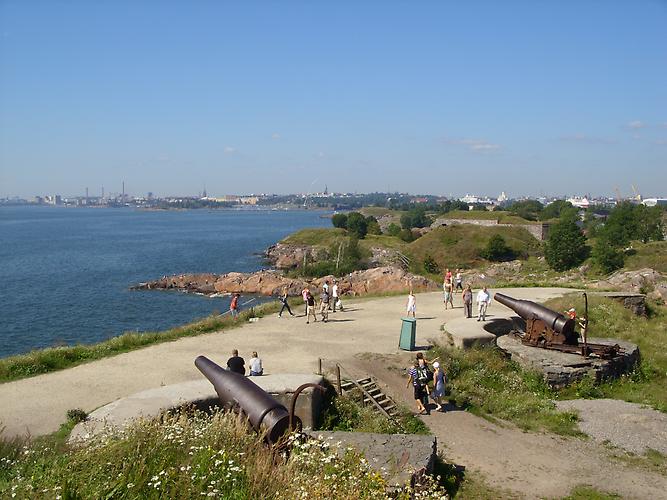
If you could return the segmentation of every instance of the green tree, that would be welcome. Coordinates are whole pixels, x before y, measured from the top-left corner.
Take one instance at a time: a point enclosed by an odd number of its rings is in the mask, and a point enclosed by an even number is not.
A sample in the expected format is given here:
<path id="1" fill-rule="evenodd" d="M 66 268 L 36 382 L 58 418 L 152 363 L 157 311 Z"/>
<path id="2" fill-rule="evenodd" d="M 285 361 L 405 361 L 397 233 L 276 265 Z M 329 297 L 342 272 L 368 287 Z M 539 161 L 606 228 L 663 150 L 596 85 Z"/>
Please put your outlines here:
<path id="1" fill-rule="evenodd" d="M 573 205 L 569 202 L 564 200 L 556 200 L 547 205 L 542 211 L 539 216 L 540 220 L 547 220 L 561 217 L 561 212 L 566 209 L 574 209 Z"/>
<path id="2" fill-rule="evenodd" d="M 629 202 L 622 202 L 612 209 L 604 225 L 603 233 L 606 240 L 615 247 L 625 247 L 633 239 L 637 237 L 635 224 L 636 220 L 634 210 L 634 205 Z"/>
<path id="3" fill-rule="evenodd" d="M 490 238 L 485 248 L 480 252 L 482 257 L 488 260 L 500 262 L 504 261 L 513 260 L 515 257 L 515 253 L 506 243 L 505 239 L 501 235 L 497 234 Z"/>
<path id="4" fill-rule="evenodd" d="M 509 211 L 514 214 L 519 216 L 527 220 L 537 220 L 539 216 L 543 209 L 543 205 L 539 201 L 535 200 L 524 200 L 515 202 L 509 207 Z"/>
<path id="5" fill-rule="evenodd" d="M 367 234 L 379 235 L 383 233 L 382 232 L 379 224 L 376 218 L 372 216 L 368 216 L 367 218 L 366 216 L 367 228 Z"/>
<path id="6" fill-rule="evenodd" d="M 398 225 L 394 223 L 390 223 L 388 227 L 387 228 L 387 233 L 392 236 L 399 236 L 399 235 L 401 231 L 401 227 Z"/>
<path id="7" fill-rule="evenodd" d="M 635 207 L 636 231 L 635 237 L 645 243 L 649 241 L 662 241 L 664 238 L 664 232 L 662 220 L 662 210 L 659 206 L 651 207 L 647 207 L 644 205 L 639 205 Z"/>
<path id="8" fill-rule="evenodd" d="M 357 212 L 351 212 L 347 218 L 347 229 L 351 236 L 354 236 L 359 239 L 363 239 L 366 235 L 368 230 L 368 225 L 365 217 L 361 214 Z"/>
<path id="9" fill-rule="evenodd" d="M 431 222 L 430 218 L 426 215 L 426 211 L 425 207 L 421 206 L 417 206 L 404 213 L 401 217 L 401 225 L 403 229 L 422 228 L 428 226 Z"/>
<path id="10" fill-rule="evenodd" d="M 588 254 L 588 250 L 585 237 L 577 225 L 574 217 L 570 216 L 566 217 L 562 217 L 558 223 L 552 226 L 546 244 L 545 251 L 545 255 L 547 262 L 554 270 L 561 271 L 569 269 L 578 265 L 584 261 Z"/>
<path id="11" fill-rule="evenodd" d="M 601 271 L 606 274 L 610 273 L 623 267 L 624 263 L 624 255 L 623 251 L 613 245 L 604 237 L 601 237 L 597 239 L 592 251 L 592 259 L 596 267 Z"/>
<path id="12" fill-rule="evenodd" d="M 342 213 L 337 213 L 339 214 L 334 214 L 332 218 L 332 223 L 334 227 L 338 228 L 347 229 L 347 225 L 348 217 L 346 214 Z"/>
<path id="13" fill-rule="evenodd" d="M 410 242 L 414 241 L 415 238 L 413 232 L 409 229 L 402 229 L 399 234 L 399 238 L 404 241 L 409 243 Z"/>

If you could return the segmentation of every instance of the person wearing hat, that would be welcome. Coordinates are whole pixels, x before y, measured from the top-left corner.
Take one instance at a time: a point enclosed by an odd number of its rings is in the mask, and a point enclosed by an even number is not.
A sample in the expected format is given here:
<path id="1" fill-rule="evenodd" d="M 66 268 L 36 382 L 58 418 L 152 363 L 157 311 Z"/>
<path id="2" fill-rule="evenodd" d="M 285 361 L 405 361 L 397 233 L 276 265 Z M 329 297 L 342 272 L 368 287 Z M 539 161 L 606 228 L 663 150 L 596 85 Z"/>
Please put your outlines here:
<path id="1" fill-rule="evenodd" d="M 432 397 L 435 402 L 437 406 L 436 411 L 442 411 L 443 406 L 442 405 L 443 399 L 445 395 L 445 389 L 446 376 L 443 369 L 440 367 L 440 363 L 436 361 L 432 364 L 434 369 L 433 378 L 434 388 L 432 393 Z"/>
<path id="2" fill-rule="evenodd" d="M 568 309 L 570 310 L 565 311 L 569 319 L 576 320 L 576 310 L 573 308 Z"/>

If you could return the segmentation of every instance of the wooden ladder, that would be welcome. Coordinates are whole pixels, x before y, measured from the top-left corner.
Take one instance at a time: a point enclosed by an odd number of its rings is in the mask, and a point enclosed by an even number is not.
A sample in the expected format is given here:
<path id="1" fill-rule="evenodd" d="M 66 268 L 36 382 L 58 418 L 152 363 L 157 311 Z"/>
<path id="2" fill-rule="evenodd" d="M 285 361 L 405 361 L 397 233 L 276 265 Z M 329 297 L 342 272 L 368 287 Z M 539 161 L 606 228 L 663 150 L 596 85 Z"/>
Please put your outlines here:
<path id="1" fill-rule="evenodd" d="M 356 380 L 344 380 L 341 384 L 342 395 L 357 390 L 363 395 L 362 402 L 364 406 L 370 404 L 376 410 L 393 419 L 398 415 L 398 408 L 394 401 L 382 391 L 375 380 L 371 376 Z"/>

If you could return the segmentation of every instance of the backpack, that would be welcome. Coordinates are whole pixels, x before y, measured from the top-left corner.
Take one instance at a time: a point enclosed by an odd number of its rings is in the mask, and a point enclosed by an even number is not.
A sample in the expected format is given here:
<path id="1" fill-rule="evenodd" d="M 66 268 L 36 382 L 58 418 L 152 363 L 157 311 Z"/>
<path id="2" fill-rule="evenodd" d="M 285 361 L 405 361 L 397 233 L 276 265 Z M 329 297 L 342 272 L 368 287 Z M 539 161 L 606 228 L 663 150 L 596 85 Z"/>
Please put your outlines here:
<path id="1" fill-rule="evenodd" d="M 425 366 L 426 367 L 419 367 L 416 369 L 417 377 L 417 382 L 420 386 L 424 386 L 427 385 L 432 376 L 429 369 Z"/>

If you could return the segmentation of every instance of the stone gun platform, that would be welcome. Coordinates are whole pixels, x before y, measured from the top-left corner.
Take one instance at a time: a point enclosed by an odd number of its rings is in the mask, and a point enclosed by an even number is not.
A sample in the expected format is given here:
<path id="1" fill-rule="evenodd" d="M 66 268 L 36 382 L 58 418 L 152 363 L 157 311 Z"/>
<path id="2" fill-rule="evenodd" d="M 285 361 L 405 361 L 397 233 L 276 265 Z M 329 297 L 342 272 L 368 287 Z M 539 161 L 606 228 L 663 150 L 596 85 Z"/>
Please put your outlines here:
<path id="1" fill-rule="evenodd" d="M 498 347 L 509 354 L 512 360 L 529 369 L 535 369 L 543 373 L 546 381 L 551 387 L 558 388 L 564 387 L 583 378 L 588 374 L 594 377 L 596 381 L 616 377 L 631 370 L 639 360 L 639 348 L 634 344 L 617 339 L 589 338 L 590 342 L 609 345 L 618 344 L 621 348 L 621 353 L 613 359 L 607 360 L 594 357 L 586 358 L 580 355 L 567 353 L 559 351 L 524 345 L 518 337 L 509 334 L 500 336 L 496 340 Z"/>
<path id="2" fill-rule="evenodd" d="M 187 406 L 195 406 L 203 411 L 221 404 L 211 382 L 205 379 L 190 381 L 147 390 L 125 397 L 101 407 L 90 413 L 88 420 L 75 426 L 68 441 L 73 442 L 90 438 L 109 428 L 122 428 L 139 418 L 156 418 L 163 412 Z M 321 383 L 325 380 L 319 375 L 299 374 L 277 374 L 255 377 L 250 379 L 288 409 L 293 392 L 303 383 Z M 312 427 L 314 419 L 319 412 L 322 400 L 319 391 L 308 388 L 302 392 L 297 401 L 295 414 L 300 417 L 305 427 Z"/>

